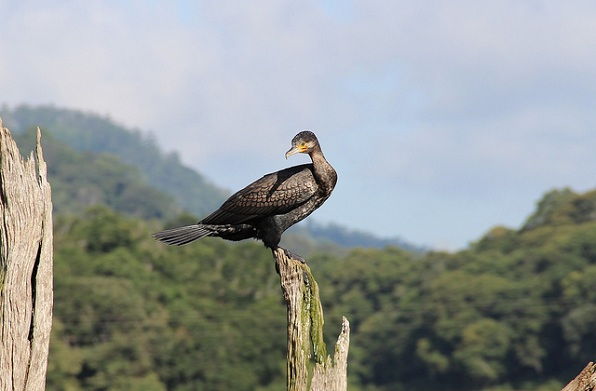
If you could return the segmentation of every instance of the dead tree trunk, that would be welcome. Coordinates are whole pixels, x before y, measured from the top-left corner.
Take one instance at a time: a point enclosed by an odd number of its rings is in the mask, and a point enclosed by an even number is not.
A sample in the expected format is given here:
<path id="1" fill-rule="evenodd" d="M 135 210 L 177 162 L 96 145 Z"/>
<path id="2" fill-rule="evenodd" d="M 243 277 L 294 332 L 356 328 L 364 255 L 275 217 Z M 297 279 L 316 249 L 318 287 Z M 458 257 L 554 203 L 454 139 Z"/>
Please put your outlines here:
<path id="1" fill-rule="evenodd" d="M 52 209 L 50 187 L 46 177 L 47 172 L 40 142 L 41 133 L 38 128 L 36 152 L 27 159 L 23 159 L 10 133 L 0 122 L 0 390 L 44 390 L 52 315 Z"/>
<path id="2" fill-rule="evenodd" d="M 568 384 L 562 391 L 596 391 L 596 363 L 590 362 L 580 373 L 577 377 Z"/>
<path id="3" fill-rule="evenodd" d="M 333 357 L 328 356 L 323 338 L 323 314 L 318 291 L 318 286 L 308 266 L 301 262 L 288 256 L 283 249 L 277 248 L 273 253 L 280 276 L 280 281 L 287 307 L 288 328 L 287 333 L 288 342 L 287 363 L 287 391 L 345 391 L 347 387 L 347 359 L 349 343 L 349 323 L 344 316 L 342 323 L 342 329 L 335 346 Z"/>

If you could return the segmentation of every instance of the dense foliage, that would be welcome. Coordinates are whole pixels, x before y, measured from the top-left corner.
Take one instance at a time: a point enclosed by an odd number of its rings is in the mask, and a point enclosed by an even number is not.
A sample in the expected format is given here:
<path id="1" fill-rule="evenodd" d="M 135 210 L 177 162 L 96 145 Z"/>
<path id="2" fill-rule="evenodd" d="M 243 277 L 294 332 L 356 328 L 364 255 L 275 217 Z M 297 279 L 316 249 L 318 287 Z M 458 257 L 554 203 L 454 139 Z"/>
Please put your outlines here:
<path id="1" fill-rule="evenodd" d="M 579 223 L 561 222 L 539 225 L 530 230 L 515 231 L 500 227 L 495 228 L 467 250 L 452 254 L 431 253 L 416 260 L 398 252 L 365 250 L 356 251 L 344 259 L 335 259 L 323 264 L 322 276 L 332 281 L 321 284 L 324 297 L 334 297 L 329 305 L 335 318 L 342 312 L 350 314 L 354 320 L 355 340 L 353 374 L 358 382 L 375 384 L 383 390 L 427 389 L 428 383 L 441 384 L 441 389 L 486 389 L 506 383 L 514 389 L 540 389 L 536 384 L 545 381 L 544 389 L 559 389 L 555 377 L 568 378 L 596 356 L 596 294 L 592 286 L 596 276 L 596 220 Z M 581 198 L 596 206 L 596 192 L 573 196 L 569 203 Z"/>
<path id="2" fill-rule="evenodd" d="M 311 256 L 311 264 L 319 281 L 326 314 L 326 336 L 331 340 L 337 333 L 341 314 L 350 318 L 353 330 L 350 359 L 351 390 L 404 390 L 459 389 L 511 390 L 516 389 L 555 390 L 596 355 L 596 295 L 592 285 L 596 278 L 596 221 L 548 223 L 518 231 L 497 226 L 467 250 L 456 253 L 432 253 L 417 256 L 394 248 L 354 250 L 344 257 L 322 254 Z M 57 221 L 55 275 L 56 283 L 55 324 L 50 356 L 49 389 L 95 390 L 280 390 L 284 380 L 285 311 L 270 254 L 256 243 L 229 244 L 215 239 L 182 248 L 165 247 L 152 241 L 149 233 L 159 227 L 123 216 L 104 208 L 94 208 L 81 217 L 62 218 Z M 596 193 L 573 196 L 596 204 Z"/>
<path id="3" fill-rule="evenodd" d="M 269 385 L 279 390 L 283 368 L 284 329 L 285 317 L 280 297 L 277 278 L 269 255 L 261 247 L 253 244 L 227 245 L 222 241 L 204 240 L 201 246 L 167 248 L 154 242 L 146 223 L 121 216 L 105 208 L 96 207 L 80 217 L 61 218 L 57 223 L 55 245 L 55 319 L 49 364 L 48 389 L 63 390 L 157 390 L 170 389 L 253 390 Z"/>

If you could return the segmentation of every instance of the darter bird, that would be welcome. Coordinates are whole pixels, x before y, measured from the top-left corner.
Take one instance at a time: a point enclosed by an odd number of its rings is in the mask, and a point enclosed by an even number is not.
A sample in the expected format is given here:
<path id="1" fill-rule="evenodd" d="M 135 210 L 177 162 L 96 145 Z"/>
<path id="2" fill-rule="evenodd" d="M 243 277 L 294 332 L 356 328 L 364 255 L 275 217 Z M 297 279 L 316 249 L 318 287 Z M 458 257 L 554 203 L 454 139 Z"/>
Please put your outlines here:
<path id="1" fill-rule="evenodd" d="M 158 240 L 171 245 L 183 245 L 204 237 L 218 237 L 228 240 L 236 241 L 251 238 L 262 240 L 265 246 L 272 249 L 277 248 L 283 232 L 291 226 L 307 217 L 328 199 L 337 182 L 337 175 L 335 170 L 325 159 L 317 138 L 312 131 L 302 131 L 292 139 L 291 148 L 285 155 L 286 158 L 297 153 L 308 153 L 313 163 L 287 168 L 264 176 L 232 195 L 215 211 L 196 224 L 165 230 L 152 235 Z"/>

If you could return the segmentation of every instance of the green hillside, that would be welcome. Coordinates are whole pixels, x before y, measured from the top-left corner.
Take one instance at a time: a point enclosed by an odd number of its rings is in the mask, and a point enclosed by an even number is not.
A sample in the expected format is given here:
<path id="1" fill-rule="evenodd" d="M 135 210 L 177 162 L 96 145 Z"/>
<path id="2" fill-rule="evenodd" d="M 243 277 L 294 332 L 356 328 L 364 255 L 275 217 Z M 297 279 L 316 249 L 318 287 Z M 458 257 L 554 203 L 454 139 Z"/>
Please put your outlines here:
<path id="1" fill-rule="evenodd" d="M 99 205 L 104 205 L 124 214 L 149 219 L 169 219 L 179 214 L 183 211 L 175 199 L 169 195 L 161 192 L 145 182 L 143 177 L 135 167 L 122 163 L 120 159 L 108 154 L 85 152 L 78 152 L 54 138 L 52 133 L 46 131 L 43 136 L 43 144 L 44 156 L 48 164 L 48 173 L 52 188 L 52 198 L 55 214 L 80 214 L 92 206 Z M 15 135 L 15 140 L 23 154 L 27 154 L 32 150 L 35 137 L 32 129 Z"/>
<path id="2" fill-rule="evenodd" d="M 181 163 L 177 155 L 164 153 L 154 141 L 137 130 L 125 128 L 108 119 L 92 114 L 49 106 L 29 106 L 23 105 L 12 109 L 5 107 L 0 110 L 0 115 L 5 125 L 15 133 L 20 144 L 28 146 L 25 150 L 30 150 L 34 137 L 21 137 L 26 132 L 40 125 L 43 129 L 54 193 L 54 201 L 57 213 L 81 211 L 84 206 L 100 204 L 107 205 L 121 212 L 142 217 L 171 218 L 174 212 L 186 211 L 194 216 L 188 223 L 192 222 L 216 209 L 227 196 L 227 192 L 210 183 L 204 176 Z M 417 252 L 426 250 L 399 239 L 384 239 L 365 232 L 356 231 L 334 224 L 324 225 L 311 222 L 294 228 L 284 236 L 284 244 L 290 248 L 300 248 L 304 256 L 321 250 L 337 251 L 353 247 L 370 247 L 379 248 L 394 246 Z"/>
<path id="3" fill-rule="evenodd" d="M 350 391 L 437 390 L 556 390 L 596 356 L 596 292 L 592 287 L 596 278 L 596 220 L 546 219 L 535 226 L 518 231 L 496 226 L 464 252 L 415 255 L 396 249 L 360 249 L 340 257 L 329 254 L 313 255 L 309 260 L 320 285 L 326 320 L 326 336 L 331 339 L 337 333 L 341 314 L 351 320 Z M 250 242 L 231 244 L 215 239 L 180 248 L 165 247 L 149 238 L 156 226 L 97 207 L 78 217 L 61 218 L 57 223 L 55 242 L 55 319 L 49 365 L 48 390 L 280 390 L 284 382 L 285 310 L 270 254 L 260 245 Z M 582 214 L 587 202 L 596 205 L 596 192 L 577 194 L 570 192 L 566 201 L 546 209 L 555 216 Z M 550 192 L 540 203 L 535 215 L 549 204 Z"/>
<path id="4" fill-rule="evenodd" d="M 15 133 L 21 133 L 33 127 L 40 126 L 43 130 L 47 130 L 57 139 L 77 151 L 109 154 L 119 158 L 121 162 L 137 168 L 136 175 L 150 185 L 174 198 L 182 208 L 198 216 L 203 216 L 219 206 L 226 197 L 227 192 L 213 185 L 200 174 L 181 163 L 177 154 L 173 153 L 167 154 L 161 151 L 154 140 L 144 135 L 140 131 L 125 128 L 106 118 L 73 110 L 62 109 L 51 106 L 38 106 L 32 107 L 23 105 L 12 109 L 4 108 L 0 111 L 0 115 L 5 125 Z"/>

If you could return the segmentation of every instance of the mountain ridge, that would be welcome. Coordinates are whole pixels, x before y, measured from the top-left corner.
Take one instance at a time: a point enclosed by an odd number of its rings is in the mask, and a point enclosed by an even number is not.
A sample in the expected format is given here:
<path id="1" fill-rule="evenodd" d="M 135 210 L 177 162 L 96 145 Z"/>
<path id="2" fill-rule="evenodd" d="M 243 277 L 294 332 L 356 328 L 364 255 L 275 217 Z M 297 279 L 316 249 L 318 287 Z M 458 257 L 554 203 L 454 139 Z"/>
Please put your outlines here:
<path id="1" fill-rule="evenodd" d="M 151 136 L 136 128 L 128 128 L 119 124 L 110 118 L 87 112 L 48 105 L 40 106 L 20 105 L 11 109 L 5 105 L 0 110 L 0 116 L 8 128 L 17 136 L 38 125 L 51 136 L 53 144 L 57 141 L 67 145 L 70 150 L 61 149 L 71 158 L 82 162 L 81 157 L 74 157 L 78 153 L 86 153 L 89 158 L 99 155 L 113 155 L 125 165 L 133 168 L 139 178 L 135 179 L 136 185 L 144 189 L 151 186 L 162 194 L 152 192 L 151 201 L 146 209 L 138 209 L 132 214 L 141 217 L 172 218 L 171 210 L 182 209 L 200 218 L 208 214 L 220 206 L 230 193 L 210 181 L 205 175 L 182 163 L 178 154 L 174 152 L 165 153 Z M 306 223 L 301 223 L 288 232 L 291 242 L 306 244 L 314 251 L 329 248 L 330 243 L 339 248 L 364 247 L 378 248 L 393 246 L 416 252 L 425 251 L 425 247 L 415 245 L 399 238 L 380 238 L 370 233 L 351 229 L 337 224 L 323 225 L 310 220 Z M 163 208 L 171 211 L 159 211 L 155 200 L 161 198 L 170 199 L 171 207 Z M 115 199 L 109 206 L 123 212 L 124 203 L 124 199 Z M 121 166 L 130 179 L 133 170 Z M 100 173 L 108 171 L 95 170 L 92 174 L 96 179 Z M 74 194 L 74 189 L 69 189 L 70 194 Z M 91 192 L 97 194 L 97 188 Z"/>
<path id="2" fill-rule="evenodd" d="M 51 106 L 35 106 L 21 105 L 11 110 L 4 107 L 1 113 L 5 123 L 14 133 L 21 133 L 34 126 L 50 131 L 56 139 L 79 151 L 111 154 L 121 159 L 123 163 L 136 167 L 139 173 L 147 183 L 177 199 L 182 207 L 199 216 L 205 215 L 218 206 L 227 197 L 228 193 L 210 182 L 203 175 L 181 163 L 179 156 L 175 153 L 164 153 L 153 139 L 137 129 L 129 129 L 119 125 L 109 118 L 74 110 L 58 108 Z"/>

